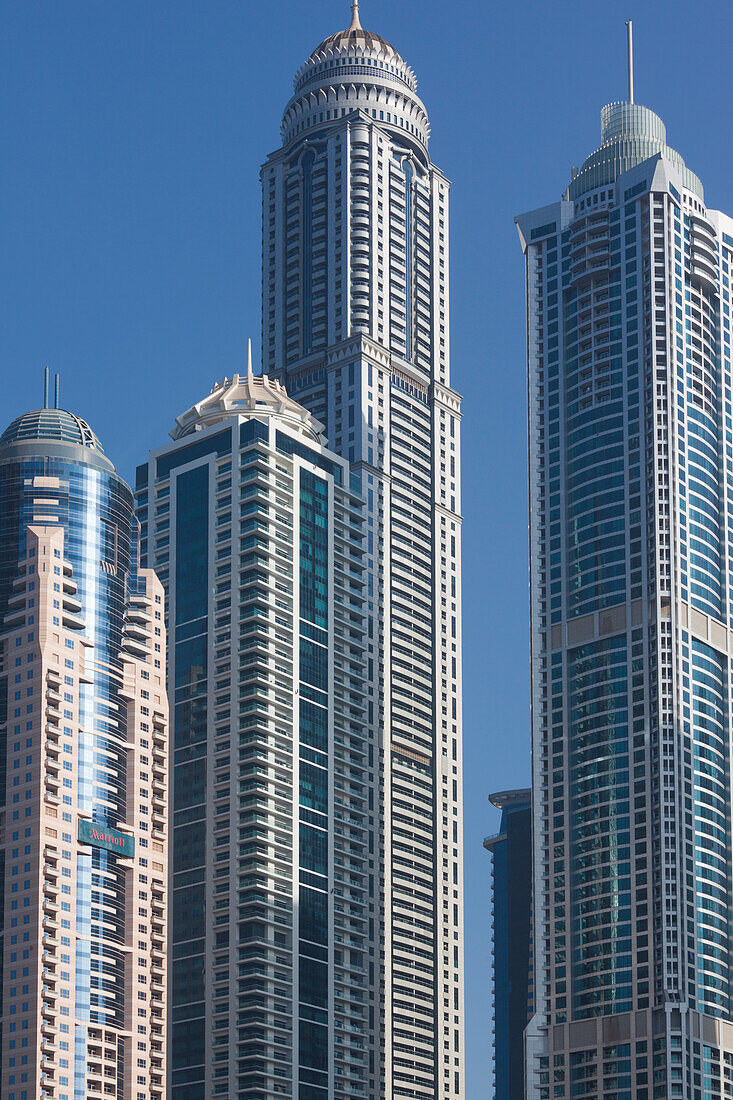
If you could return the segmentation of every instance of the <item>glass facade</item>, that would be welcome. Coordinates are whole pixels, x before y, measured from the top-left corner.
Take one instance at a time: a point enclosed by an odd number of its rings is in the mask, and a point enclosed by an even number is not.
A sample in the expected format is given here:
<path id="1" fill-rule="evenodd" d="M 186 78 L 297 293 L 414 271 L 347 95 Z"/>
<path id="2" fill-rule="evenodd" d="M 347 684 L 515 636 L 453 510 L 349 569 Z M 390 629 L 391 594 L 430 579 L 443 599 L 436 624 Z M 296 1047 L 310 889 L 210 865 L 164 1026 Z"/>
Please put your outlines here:
<path id="1" fill-rule="evenodd" d="M 731 892 L 730 778 L 729 691 L 728 661 L 716 650 L 692 637 L 690 644 L 691 697 L 693 738 L 692 755 L 695 853 L 695 930 L 697 963 L 696 990 L 697 1002 L 703 1010 L 713 1015 L 729 1016 L 731 1003 L 731 915 L 733 911 Z"/>
<path id="2" fill-rule="evenodd" d="M 733 1052 L 733 939 L 730 759 L 732 750 L 730 658 L 733 648 L 730 518 L 733 501 L 733 445 L 730 289 L 733 221 L 705 206 L 702 184 L 668 145 L 661 120 L 639 104 L 613 104 L 602 114 L 603 143 L 577 173 L 561 202 L 518 218 L 527 271 L 533 688 L 534 851 L 547 885 L 535 896 L 537 1013 L 528 1029 L 528 1100 L 566 1096 L 701 1100 L 701 1037 L 717 1034 L 716 1068 L 723 1081 L 726 1060 Z M 620 1042 L 602 1045 L 592 1026 L 601 1018 L 602 1034 Z"/>
<path id="3" fill-rule="evenodd" d="M 5 613 L 20 559 L 25 556 L 28 525 L 48 522 L 64 527 L 66 556 L 72 567 L 87 634 L 94 643 L 94 660 L 87 664 L 78 702 L 79 725 L 63 724 L 62 749 L 78 759 L 77 802 L 62 792 L 62 815 L 70 831 L 73 810 L 80 810 L 101 825 L 114 827 L 126 820 L 126 700 L 122 694 L 121 654 L 128 580 L 137 568 L 137 523 L 134 516 L 132 494 L 106 461 L 87 465 L 84 460 L 37 455 L 18 457 L 0 448 L 0 613 Z M 77 924 L 90 930 L 89 950 L 76 955 L 75 993 L 77 1017 L 93 1023 L 124 1026 L 124 953 L 113 946 L 124 944 L 125 878 L 103 851 L 96 850 L 77 855 L 78 889 L 75 902 Z M 81 1069 L 81 1086 L 76 1085 L 73 1096 L 85 1096 L 86 1028 L 78 1026 L 75 1043 L 76 1056 Z M 20 737 L 26 727 L 19 717 L 23 707 L 15 706 L 8 715 L 8 737 Z M 35 479 L 58 479 L 59 491 L 34 489 Z M 74 658 L 67 658 L 74 673 Z"/>
<path id="4" fill-rule="evenodd" d="M 611 279 L 601 293 L 592 284 L 571 289 L 565 297 L 566 344 L 564 385 L 566 438 L 565 449 L 565 490 L 567 534 L 566 578 L 568 615 L 584 615 L 623 601 L 626 597 L 626 489 L 623 378 L 620 351 L 621 325 L 621 303 L 619 281 Z M 557 399 L 559 366 L 556 362 L 548 372 L 552 384 L 551 426 L 549 479 L 553 484 L 552 493 L 559 507 L 560 495 L 559 407 Z M 561 621 L 560 570 L 554 567 L 551 574 L 554 621 Z M 557 250 L 547 249 L 548 278 L 557 268 Z M 547 310 L 548 330 L 557 328 L 558 305 Z M 597 351 L 590 361 L 587 350 L 594 342 Z M 558 293 L 552 292 L 547 299 L 557 301 Z"/>
<path id="5" fill-rule="evenodd" d="M 362 586 L 361 501 L 343 486 L 349 479 L 343 463 L 323 447 L 306 414 L 267 378 L 234 378 L 211 395 L 216 409 L 209 421 L 205 402 L 194 407 L 195 443 L 185 433 L 139 469 L 137 498 L 147 558 L 167 587 L 171 659 L 168 678 L 175 697 L 175 738 L 172 943 L 171 1100 L 208 1100 L 212 1097 L 291 1095 L 306 1100 L 363 1095 L 367 1066 L 360 1035 L 368 1020 L 367 981 L 365 725 Z M 224 438 L 237 443 L 233 451 L 221 446 Z M 336 600 L 337 588 L 352 598 Z"/>
<path id="6" fill-rule="evenodd" d="M 494 1016 L 493 1044 L 494 1048 L 494 1100 L 525 1100 L 524 1030 L 532 1010 L 531 960 L 532 950 L 531 923 L 531 792 L 527 790 L 503 792 L 489 797 L 492 804 L 502 810 L 500 832 L 484 841 L 484 847 L 492 853 Z"/>
<path id="7" fill-rule="evenodd" d="M 567 672 L 570 803 L 571 878 L 569 896 L 572 939 L 572 1009 L 574 1018 L 628 1011 L 632 1006 L 631 937 L 631 882 L 627 641 L 624 635 L 569 651 Z M 560 898 L 556 895 L 556 910 L 560 908 Z M 565 961 L 564 953 L 556 961 Z"/>
<path id="8" fill-rule="evenodd" d="M 172 1097 L 188 1098 L 203 1095 L 205 1036 L 205 890 L 207 777 L 209 761 L 207 730 L 208 665 L 209 493 L 210 466 L 208 462 L 180 472 L 172 463 L 160 463 L 159 468 L 169 470 L 175 485 L 176 512 L 175 601 L 174 665 L 173 886 L 171 901 L 172 946 L 171 991 Z M 209 442 L 202 447 L 188 447 L 187 460 L 213 453 Z M 218 447 L 231 436 L 231 432 L 219 433 Z"/>
<path id="9" fill-rule="evenodd" d="M 328 1100 L 329 1033 L 328 1028 L 329 987 L 328 887 L 329 875 L 328 833 L 334 827 L 329 810 L 329 616 L 328 485 L 323 479 L 303 470 L 300 476 L 300 656 L 299 791 L 300 893 L 308 908 L 299 917 L 299 1084 L 308 1100 Z"/>

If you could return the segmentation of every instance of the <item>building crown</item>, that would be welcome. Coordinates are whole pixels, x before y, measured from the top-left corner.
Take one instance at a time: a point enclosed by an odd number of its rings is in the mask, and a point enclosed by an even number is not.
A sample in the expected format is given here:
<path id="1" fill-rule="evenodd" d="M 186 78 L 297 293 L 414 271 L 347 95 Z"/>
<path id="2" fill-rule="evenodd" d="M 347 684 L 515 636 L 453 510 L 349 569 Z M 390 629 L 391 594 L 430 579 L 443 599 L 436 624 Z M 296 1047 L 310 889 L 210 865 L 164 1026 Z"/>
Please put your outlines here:
<path id="1" fill-rule="evenodd" d="M 240 415 L 258 419 L 268 419 L 273 416 L 280 418 L 315 442 L 326 442 L 323 438 L 324 426 L 308 411 L 289 396 L 283 384 L 265 374 L 256 377 L 252 371 L 251 339 L 248 343 L 247 375 L 236 374 L 231 378 L 226 378 L 214 384 L 208 395 L 176 418 L 176 425 L 169 435 L 175 440 L 202 430 L 215 423 Z"/>
<path id="2" fill-rule="evenodd" d="M 575 170 L 566 197 L 574 200 L 591 190 L 612 183 L 622 174 L 642 162 L 658 154 L 664 155 L 679 171 L 685 186 L 704 202 L 704 195 L 701 181 L 686 165 L 681 155 L 667 144 L 665 126 L 661 118 L 649 108 L 635 102 L 634 91 L 632 24 L 627 22 L 628 59 L 628 100 L 608 104 L 601 110 L 601 144 L 583 163 L 579 171 Z"/>
<path id="3" fill-rule="evenodd" d="M 318 135 L 312 128 L 321 126 L 359 109 L 390 129 L 399 128 L 408 143 L 416 143 L 425 152 L 429 135 L 429 125 L 426 109 L 417 95 L 417 80 L 414 72 L 393 46 L 378 34 L 364 29 L 361 25 L 358 0 L 352 0 L 350 26 L 329 36 L 316 47 L 294 76 L 294 93 L 285 110 L 281 129 L 284 144 L 300 134 L 312 141 Z"/>

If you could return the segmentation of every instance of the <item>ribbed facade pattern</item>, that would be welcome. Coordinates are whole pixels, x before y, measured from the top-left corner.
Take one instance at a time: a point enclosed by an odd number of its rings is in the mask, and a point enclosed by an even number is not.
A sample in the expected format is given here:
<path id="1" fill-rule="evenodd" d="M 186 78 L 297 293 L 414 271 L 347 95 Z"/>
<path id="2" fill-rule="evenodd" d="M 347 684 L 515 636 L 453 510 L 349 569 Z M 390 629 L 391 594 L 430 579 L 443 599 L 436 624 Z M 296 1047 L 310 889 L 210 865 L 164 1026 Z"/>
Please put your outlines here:
<path id="1" fill-rule="evenodd" d="M 323 423 L 331 446 L 350 461 L 367 508 L 368 717 L 371 746 L 369 782 L 375 793 L 368 824 L 374 837 L 374 919 L 375 982 L 371 993 L 379 1030 L 368 1096 L 463 1097 L 463 1045 L 461 816 L 460 481 L 460 400 L 449 383 L 448 276 L 448 182 L 429 157 L 427 115 L 417 96 L 415 77 L 389 43 L 358 28 L 325 40 L 300 69 L 283 121 L 283 144 L 263 165 L 263 364 Z"/>
<path id="2" fill-rule="evenodd" d="M 369 120 L 366 113 L 355 110 L 288 149 L 289 156 L 274 154 L 263 170 L 264 266 L 263 300 L 264 368 L 274 374 L 357 333 L 370 334 L 392 353 L 445 382 L 447 371 L 447 182 L 418 146 Z"/>
<path id="3" fill-rule="evenodd" d="M 732 568 L 729 530 L 733 485 L 730 328 L 730 276 L 733 259 L 733 221 L 704 207 L 700 182 L 668 146 L 661 120 L 638 104 L 614 104 L 602 116 L 603 140 L 560 203 L 518 218 L 527 271 L 532 659 L 535 973 L 536 1011 L 527 1031 L 528 1096 L 650 1100 L 719 1097 L 733 1058 L 731 779 Z M 602 161 L 609 172 L 592 176 Z"/>

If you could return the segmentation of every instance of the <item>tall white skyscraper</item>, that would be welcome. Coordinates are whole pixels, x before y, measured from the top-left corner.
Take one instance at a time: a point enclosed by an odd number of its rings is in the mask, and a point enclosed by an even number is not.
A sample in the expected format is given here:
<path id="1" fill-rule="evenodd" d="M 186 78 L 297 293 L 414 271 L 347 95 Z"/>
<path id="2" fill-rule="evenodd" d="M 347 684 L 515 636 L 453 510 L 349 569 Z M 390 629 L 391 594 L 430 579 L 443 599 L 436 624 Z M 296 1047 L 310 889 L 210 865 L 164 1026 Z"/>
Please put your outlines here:
<path id="1" fill-rule="evenodd" d="M 463 1065 L 461 733 L 460 398 L 449 386 L 448 182 L 428 153 L 429 123 L 414 73 L 388 41 L 361 28 L 356 1 L 349 28 L 324 39 L 299 70 L 282 120 L 282 145 L 263 165 L 263 364 L 324 424 L 330 446 L 349 460 L 367 505 L 368 712 L 370 751 L 368 774 L 374 893 L 370 903 L 376 953 L 376 1025 L 369 1096 L 462 1098 L 465 1088 Z"/>
<path id="2" fill-rule="evenodd" d="M 730 532 L 733 503 L 733 446 L 730 277 L 733 260 L 733 219 L 706 207 L 701 181 L 667 143 L 662 119 L 634 101 L 632 80 L 629 99 L 602 109 L 600 146 L 583 164 L 560 201 L 517 218 L 526 264 L 528 356 L 532 655 L 535 1015 L 527 1030 L 527 1096 L 532 1100 L 549 1097 L 708 1100 L 733 1096 L 733 946 L 731 822 L 733 587 Z"/>

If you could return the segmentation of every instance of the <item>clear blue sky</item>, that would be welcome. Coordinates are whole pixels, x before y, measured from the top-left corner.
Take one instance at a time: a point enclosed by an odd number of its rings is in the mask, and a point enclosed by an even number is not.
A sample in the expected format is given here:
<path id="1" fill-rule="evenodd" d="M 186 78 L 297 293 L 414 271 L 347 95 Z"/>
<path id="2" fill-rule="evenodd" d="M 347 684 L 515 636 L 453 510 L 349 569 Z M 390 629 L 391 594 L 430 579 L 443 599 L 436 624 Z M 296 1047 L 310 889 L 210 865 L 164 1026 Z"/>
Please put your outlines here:
<path id="1" fill-rule="evenodd" d="M 0 48 L 0 350 L 4 422 L 41 402 L 43 364 L 61 372 L 62 404 L 88 418 L 126 479 L 149 448 L 163 443 L 174 417 L 208 391 L 214 381 L 242 367 L 247 335 L 260 345 L 260 163 L 278 145 L 280 116 L 296 69 L 321 38 L 348 24 L 348 0 L 195 0 L 25 0 L 3 4 Z M 489 1098 L 490 1051 L 489 860 L 481 839 L 498 824 L 487 794 L 529 782 L 529 751 L 523 263 L 512 216 L 558 199 L 571 170 L 596 146 L 601 105 L 625 97 L 625 18 L 635 19 L 636 99 L 661 113 L 670 141 L 704 182 L 708 205 L 733 212 L 733 146 L 720 125 L 730 114 L 731 8 L 725 3 L 640 2 L 597 4 L 521 0 L 501 5 L 478 0 L 362 0 L 362 23 L 390 40 L 415 69 L 432 124 L 431 154 L 452 182 L 452 382 L 464 396 L 465 848 L 469 1099 Z"/>

